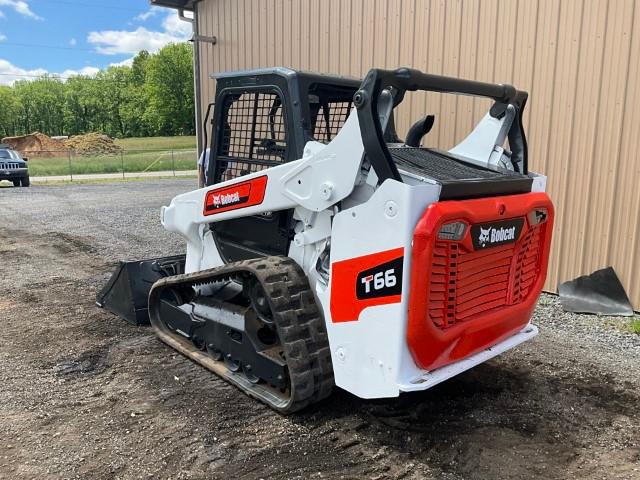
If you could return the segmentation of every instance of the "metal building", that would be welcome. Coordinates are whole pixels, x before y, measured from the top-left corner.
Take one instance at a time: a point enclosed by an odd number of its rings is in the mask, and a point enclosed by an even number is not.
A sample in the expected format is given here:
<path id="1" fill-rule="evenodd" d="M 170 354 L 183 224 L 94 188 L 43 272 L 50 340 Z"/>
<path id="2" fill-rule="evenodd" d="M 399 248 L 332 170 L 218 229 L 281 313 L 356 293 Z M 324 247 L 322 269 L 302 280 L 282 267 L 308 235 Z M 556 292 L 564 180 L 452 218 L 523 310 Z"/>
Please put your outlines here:
<path id="1" fill-rule="evenodd" d="M 525 116 L 528 136 L 531 169 L 549 175 L 548 187 L 557 209 L 556 226 L 547 289 L 555 292 L 557 283 L 611 264 L 617 270 L 636 310 L 640 309 L 640 189 L 635 185 L 640 177 L 640 81 L 640 0 L 194 0 L 151 0 L 155 4 L 193 11 L 199 118 L 201 123 L 204 109 L 214 96 L 215 83 L 208 75 L 222 71 L 271 66 L 281 66 L 361 77 L 372 66 L 391 68 L 409 66 L 432 73 L 514 85 L 531 93 Z M 431 146 L 447 148 L 466 135 L 483 110 L 478 100 L 434 94 L 416 95 L 399 114 L 398 125 L 401 132 L 421 113 L 436 114 L 436 125 L 428 137 Z"/>

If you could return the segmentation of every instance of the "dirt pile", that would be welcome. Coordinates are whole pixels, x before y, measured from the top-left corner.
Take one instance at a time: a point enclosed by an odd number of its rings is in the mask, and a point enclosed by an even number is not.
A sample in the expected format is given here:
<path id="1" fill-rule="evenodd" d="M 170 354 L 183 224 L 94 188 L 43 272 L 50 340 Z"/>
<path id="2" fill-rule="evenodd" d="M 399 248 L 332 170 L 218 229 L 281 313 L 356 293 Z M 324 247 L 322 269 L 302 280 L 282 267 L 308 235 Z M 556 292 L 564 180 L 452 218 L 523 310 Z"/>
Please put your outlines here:
<path id="1" fill-rule="evenodd" d="M 74 136 L 64 141 L 64 145 L 79 155 L 109 155 L 121 153 L 122 148 L 116 144 L 111 138 L 106 135 L 95 133 L 90 133 L 88 134 Z"/>
<path id="2" fill-rule="evenodd" d="M 53 139 L 46 135 L 38 132 L 25 135 L 12 137 L 6 137 L 1 140 L 2 143 L 7 144 L 13 149 L 28 157 L 51 157 L 60 156 L 67 153 L 69 149 L 62 141 Z"/>
<path id="3" fill-rule="evenodd" d="M 30 157 L 56 157 L 63 156 L 70 152 L 76 155 L 113 155 L 121 152 L 122 148 L 116 144 L 111 138 L 106 135 L 95 133 L 91 133 L 83 135 L 79 135 L 63 140 L 54 139 L 46 135 L 39 132 L 36 132 L 26 135 L 2 138 L 1 142 L 7 144 L 12 148 L 18 151 L 25 156 Z"/>

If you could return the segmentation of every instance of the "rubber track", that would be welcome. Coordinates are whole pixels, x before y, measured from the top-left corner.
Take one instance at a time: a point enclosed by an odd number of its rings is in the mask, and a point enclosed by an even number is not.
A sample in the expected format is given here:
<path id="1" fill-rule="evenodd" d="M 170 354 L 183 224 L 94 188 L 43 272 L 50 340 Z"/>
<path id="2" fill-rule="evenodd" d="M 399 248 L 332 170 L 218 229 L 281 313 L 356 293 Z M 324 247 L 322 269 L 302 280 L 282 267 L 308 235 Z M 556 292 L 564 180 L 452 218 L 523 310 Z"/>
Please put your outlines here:
<path id="1" fill-rule="evenodd" d="M 272 256 L 231 263 L 220 267 L 193 273 L 167 277 L 156 282 L 151 289 L 149 304 L 149 310 L 154 330 L 165 341 L 156 324 L 157 309 L 161 291 L 166 288 L 197 286 L 239 277 L 248 274 L 256 278 L 261 284 L 269 300 L 276 327 L 285 356 L 289 372 L 291 387 L 291 396 L 286 405 L 277 405 L 270 403 L 267 399 L 234 380 L 235 375 L 221 375 L 224 379 L 237 386 L 250 395 L 259 399 L 281 413 L 292 413 L 329 396 L 334 384 L 332 364 L 326 327 L 304 272 L 295 261 L 287 257 Z M 194 354 L 182 351 L 192 359 L 202 364 L 194 346 Z M 174 337 L 180 337 L 175 334 L 169 334 Z M 166 342 L 175 348 L 172 342 Z M 174 340 L 182 341 L 182 337 Z"/>

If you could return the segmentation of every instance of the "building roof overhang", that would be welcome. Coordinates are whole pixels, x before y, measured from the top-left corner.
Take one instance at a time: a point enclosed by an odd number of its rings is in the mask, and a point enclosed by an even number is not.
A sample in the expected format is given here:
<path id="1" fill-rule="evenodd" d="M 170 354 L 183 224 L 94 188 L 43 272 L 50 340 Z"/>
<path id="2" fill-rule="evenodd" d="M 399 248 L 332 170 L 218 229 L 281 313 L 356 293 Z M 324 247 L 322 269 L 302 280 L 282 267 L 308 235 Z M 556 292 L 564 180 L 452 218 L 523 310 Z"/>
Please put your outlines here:
<path id="1" fill-rule="evenodd" d="M 194 4 L 198 0 L 149 0 L 152 5 L 165 7 L 184 10 L 193 10 Z"/>

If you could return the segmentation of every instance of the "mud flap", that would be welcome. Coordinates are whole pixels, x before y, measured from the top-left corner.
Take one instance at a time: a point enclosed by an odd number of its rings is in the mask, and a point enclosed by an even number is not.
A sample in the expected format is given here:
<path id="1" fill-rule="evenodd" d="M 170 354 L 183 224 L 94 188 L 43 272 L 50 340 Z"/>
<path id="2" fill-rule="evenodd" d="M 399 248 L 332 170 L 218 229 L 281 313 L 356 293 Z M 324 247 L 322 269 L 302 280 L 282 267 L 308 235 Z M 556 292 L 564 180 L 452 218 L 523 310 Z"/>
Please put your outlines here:
<path id="1" fill-rule="evenodd" d="M 132 324 L 137 325 L 149 324 L 148 307 L 148 298 L 151 287 L 158 279 L 184 273 L 185 255 L 175 256 L 129 262 L 120 262 L 118 266 L 107 283 L 96 296 L 96 305 L 109 311 L 123 318 Z"/>

